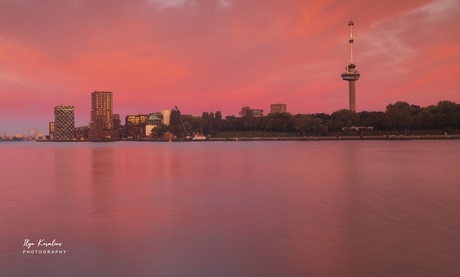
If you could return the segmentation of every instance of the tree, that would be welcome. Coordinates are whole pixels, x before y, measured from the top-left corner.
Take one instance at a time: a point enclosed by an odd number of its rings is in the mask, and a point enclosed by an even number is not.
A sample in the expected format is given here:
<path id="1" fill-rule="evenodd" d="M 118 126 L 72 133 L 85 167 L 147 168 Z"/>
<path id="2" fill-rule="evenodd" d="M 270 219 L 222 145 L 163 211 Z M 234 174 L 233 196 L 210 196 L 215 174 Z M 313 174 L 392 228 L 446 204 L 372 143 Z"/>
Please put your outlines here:
<path id="1" fill-rule="evenodd" d="M 437 126 L 437 128 L 442 129 L 448 125 L 449 121 L 449 117 L 446 113 L 440 112 L 438 112 L 435 117 L 435 122 Z"/>
<path id="2" fill-rule="evenodd" d="M 342 109 L 335 112 L 331 115 L 332 125 L 334 129 L 340 130 L 344 127 L 348 127 L 357 126 L 359 125 L 359 116 L 356 112 L 346 109 Z"/>
<path id="3" fill-rule="evenodd" d="M 259 118 L 255 118 L 251 123 L 251 129 L 254 130 L 258 130 L 260 126 L 261 122 L 261 119 Z"/>
<path id="4" fill-rule="evenodd" d="M 460 123 L 460 112 L 453 112 L 450 117 L 450 121 L 453 127 L 454 125 L 456 130 L 458 127 L 458 123 Z"/>
<path id="5" fill-rule="evenodd" d="M 270 118 L 267 123 L 266 128 L 267 129 L 271 131 L 272 131 L 274 126 L 275 120 L 272 118 Z"/>
<path id="6" fill-rule="evenodd" d="M 169 127 L 171 132 L 176 133 L 180 132 L 182 127 L 181 124 L 180 116 L 179 112 L 175 109 L 174 109 L 172 110 L 171 110 Z"/>
<path id="7" fill-rule="evenodd" d="M 222 120 L 222 115 L 220 111 L 216 111 L 213 123 L 213 128 L 214 130 L 218 130 L 218 127 L 220 123 Z"/>
<path id="8" fill-rule="evenodd" d="M 160 123 L 160 124 L 154 127 L 151 131 L 151 132 L 154 136 L 161 137 L 165 132 L 169 131 L 169 127 L 162 123 Z"/>
<path id="9" fill-rule="evenodd" d="M 242 106 L 240 113 L 239 111 L 239 115 L 243 117 L 247 117 L 249 115 L 249 111 L 252 109 L 248 106 L 244 106 L 243 108 Z"/>
<path id="10" fill-rule="evenodd" d="M 299 114 L 296 118 L 294 122 L 294 128 L 304 136 L 306 131 L 310 131 L 311 129 L 311 122 L 312 120 L 311 116 L 303 114 Z"/>
<path id="11" fill-rule="evenodd" d="M 435 115 L 434 114 L 430 112 L 430 107 L 426 107 L 428 108 L 424 108 L 421 113 L 423 120 L 423 126 L 427 129 L 433 129 L 435 119 Z"/>
<path id="12" fill-rule="evenodd" d="M 323 133 L 325 132 L 324 124 L 323 126 L 321 119 L 316 117 L 312 119 L 310 123 L 311 129 L 314 135 L 316 133 L 314 132 Z"/>
<path id="13" fill-rule="evenodd" d="M 283 125 L 283 120 L 279 118 L 276 118 L 274 122 L 274 126 L 273 126 L 276 130 L 278 133 L 280 129 L 281 129 Z"/>
<path id="14" fill-rule="evenodd" d="M 386 127 L 397 129 L 402 128 L 406 129 L 411 126 L 413 121 L 412 116 L 412 111 L 413 109 L 407 102 L 399 101 L 394 104 L 389 104 L 386 109 L 384 116 L 383 123 Z"/>
<path id="15" fill-rule="evenodd" d="M 224 131 L 229 129 L 229 124 L 228 120 L 221 120 L 219 124 L 218 129 L 220 131 Z"/>
<path id="16" fill-rule="evenodd" d="M 449 101 L 439 101 L 437 107 L 437 112 L 444 113 L 448 115 L 451 113 L 455 112 L 457 110 L 457 106 L 458 106 L 455 102 Z"/>

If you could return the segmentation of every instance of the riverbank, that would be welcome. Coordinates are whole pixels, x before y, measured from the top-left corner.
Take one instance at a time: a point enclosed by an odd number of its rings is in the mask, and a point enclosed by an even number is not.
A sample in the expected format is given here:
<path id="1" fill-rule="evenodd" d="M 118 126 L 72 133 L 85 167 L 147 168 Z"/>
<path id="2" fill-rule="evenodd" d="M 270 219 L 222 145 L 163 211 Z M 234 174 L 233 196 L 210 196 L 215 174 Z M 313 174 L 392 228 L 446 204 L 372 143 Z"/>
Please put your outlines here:
<path id="1" fill-rule="evenodd" d="M 399 135 L 401 136 L 387 135 L 382 136 L 327 136 L 315 137 L 311 136 L 297 137 L 243 137 L 221 138 L 209 138 L 208 141 L 284 141 L 288 140 L 303 141 L 309 141 L 332 140 L 414 140 L 453 139 L 460 139 L 460 135 L 436 135 L 412 136 L 407 136 Z"/>
<path id="2" fill-rule="evenodd" d="M 382 136 L 323 136 L 315 137 L 311 136 L 287 137 L 232 137 L 224 138 L 212 137 L 205 140 L 189 140 L 178 138 L 173 139 L 172 142 L 192 142 L 215 141 L 311 141 L 346 140 L 445 140 L 460 139 L 460 135 L 429 135 L 417 136 L 413 135 L 409 136 L 397 135 L 384 135 Z M 118 140 L 121 141 L 127 141 L 150 142 L 170 142 L 166 139 L 144 139 L 142 140 Z M 99 142 L 97 141 L 82 140 L 68 141 L 48 141 L 42 140 L 36 142 Z M 104 141 L 107 142 L 115 142 L 113 141 Z"/>

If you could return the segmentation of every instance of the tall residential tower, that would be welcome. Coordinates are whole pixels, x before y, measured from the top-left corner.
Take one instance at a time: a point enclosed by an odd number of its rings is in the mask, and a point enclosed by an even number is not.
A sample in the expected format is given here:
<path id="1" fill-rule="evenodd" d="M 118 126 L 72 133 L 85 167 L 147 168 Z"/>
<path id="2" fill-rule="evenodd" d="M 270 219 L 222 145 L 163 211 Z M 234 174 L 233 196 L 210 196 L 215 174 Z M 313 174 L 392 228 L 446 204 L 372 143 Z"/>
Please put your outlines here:
<path id="1" fill-rule="evenodd" d="M 54 132 L 53 134 L 50 133 L 50 138 L 52 134 L 54 141 L 55 140 L 73 140 L 74 136 L 75 129 L 74 110 L 74 106 L 67 106 L 61 105 L 54 108 L 55 120 L 53 126 Z"/>
<path id="2" fill-rule="evenodd" d="M 352 29 L 354 25 L 353 21 L 348 22 L 348 26 L 350 26 L 350 37 L 349 41 L 350 47 L 350 57 L 351 55 L 350 63 L 346 65 L 345 69 L 347 69 L 345 73 L 341 74 L 343 80 L 348 81 L 349 83 L 349 109 L 352 111 L 356 112 L 356 102 L 355 81 L 359 80 L 360 74 L 355 68 L 356 68 L 356 66 L 353 62 L 353 45 L 354 41 L 353 38 Z"/>
<path id="3" fill-rule="evenodd" d="M 113 118 L 113 105 L 112 92 L 104 91 L 95 91 L 91 93 L 91 118 L 90 129 L 88 133 L 88 138 L 91 140 L 117 140 L 119 137 L 119 131 L 114 129 Z"/>

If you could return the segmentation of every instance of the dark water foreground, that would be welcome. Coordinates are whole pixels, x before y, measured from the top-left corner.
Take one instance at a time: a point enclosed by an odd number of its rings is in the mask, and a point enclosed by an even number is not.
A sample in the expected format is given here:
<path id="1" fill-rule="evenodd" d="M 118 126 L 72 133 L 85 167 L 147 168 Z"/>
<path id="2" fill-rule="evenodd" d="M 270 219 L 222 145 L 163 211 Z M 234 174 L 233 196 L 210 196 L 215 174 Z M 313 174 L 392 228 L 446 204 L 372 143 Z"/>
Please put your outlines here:
<path id="1" fill-rule="evenodd" d="M 296 141 L 243 143 L 227 142 L 187 143 L 157 143 L 123 142 L 101 143 L 1 143 L 0 150 L 0 276 L 460 276 L 460 174 L 458 169 L 460 154 L 460 140 L 384 141 L 322 141 L 306 143 Z"/>

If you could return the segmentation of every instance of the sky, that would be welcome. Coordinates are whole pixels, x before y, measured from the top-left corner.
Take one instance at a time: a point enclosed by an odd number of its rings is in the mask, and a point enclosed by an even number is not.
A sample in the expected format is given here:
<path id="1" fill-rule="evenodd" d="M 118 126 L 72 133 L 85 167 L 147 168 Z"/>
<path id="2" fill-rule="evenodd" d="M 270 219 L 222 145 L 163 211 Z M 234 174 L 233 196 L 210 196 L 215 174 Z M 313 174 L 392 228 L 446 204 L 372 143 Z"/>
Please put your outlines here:
<path id="1" fill-rule="evenodd" d="M 384 111 L 389 102 L 404 101 L 424 107 L 446 99 L 460 104 L 460 38 L 458 31 L 460 24 L 460 0 L 390 0 L 384 1 L 346 0 L 107 0 L 0 0 L 0 133 L 26 134 L 31 127 L 48 134 L 48 122 L 54 121 L 54 107 L 62 104 L 75 106 L 76 127 L 87 125 L 90 120 L 90 95 L 93 90 L 113 91 L 114 111 L 123 118 L 127 115 L 160 111 L 178 106 L 183 114 L 201 115 L 205 111 L 221 111 L 223 116 L 237 115 L 244 105 L 269 112 L 271 103 L 285 103 L 289 113 L 330 113 L 348 107 L 348 83 L 340 78 L 350 58 L 348 21 L 354 20 L 354 61 L 361 76 L 356 85 L 356 111 Z"/>

